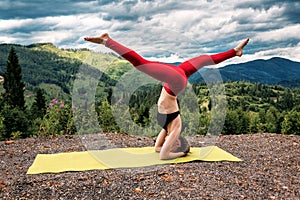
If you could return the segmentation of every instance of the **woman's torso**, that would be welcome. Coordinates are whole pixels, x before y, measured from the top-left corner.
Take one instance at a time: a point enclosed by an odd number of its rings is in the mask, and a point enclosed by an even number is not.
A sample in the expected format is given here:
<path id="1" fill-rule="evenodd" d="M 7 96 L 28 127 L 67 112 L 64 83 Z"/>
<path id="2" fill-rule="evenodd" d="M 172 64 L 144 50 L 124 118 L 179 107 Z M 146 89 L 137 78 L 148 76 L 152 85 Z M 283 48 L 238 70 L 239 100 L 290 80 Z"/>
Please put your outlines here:
<path id="1" fill-rule="evenodd" d="M 177 96 L 169 95 L 163 87 L 160 96 L 158 100 L 158 112 L 162 114 L 168 114 L 173 113 L 179 110 L 179 108 L 177 102 Z"/>

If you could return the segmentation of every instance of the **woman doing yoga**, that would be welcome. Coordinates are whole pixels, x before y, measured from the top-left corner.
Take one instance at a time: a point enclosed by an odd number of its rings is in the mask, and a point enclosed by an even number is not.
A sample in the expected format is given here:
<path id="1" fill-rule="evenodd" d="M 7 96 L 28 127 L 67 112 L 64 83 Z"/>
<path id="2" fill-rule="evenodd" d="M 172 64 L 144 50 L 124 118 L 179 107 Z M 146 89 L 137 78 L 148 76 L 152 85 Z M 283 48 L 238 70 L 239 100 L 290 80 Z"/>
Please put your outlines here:
<path id="1" fill-rule="evenodd" d="M 186 155 L 189 151 L 189 144 L 184 149 L 180 148 L 183 144 L 184 140 L 180 137 L 181 127 L 181 118 L 177 101 L 177 97 L 185 88 L 187 84 L 188 78 L 191 75 L 201 68 L 205 66 L 217 64 L 223 61 L 236 56 L 242 56 L 244 46 L 246 46 L 250 38 L 246 39 L 236 47 L 225 52 L 212 55 L 202 55 L 188 60 L 180 64 L 179 66 L 146 60 L 134 51 L 113 40 L 106 32 L 105 34 L 95 37 L 85 37 L 84 40 L 91 42 L 104 45 L 114 51 L 127 60 L 137 69 L 147 74 L 155 79 L 164 83 L 158 102 L 158 114 L 157 118 L 159 124 L 162 128 L 156 140 L 155 147 L 155 151 L 160 153 L 160 159 L 172 159 Z"/>

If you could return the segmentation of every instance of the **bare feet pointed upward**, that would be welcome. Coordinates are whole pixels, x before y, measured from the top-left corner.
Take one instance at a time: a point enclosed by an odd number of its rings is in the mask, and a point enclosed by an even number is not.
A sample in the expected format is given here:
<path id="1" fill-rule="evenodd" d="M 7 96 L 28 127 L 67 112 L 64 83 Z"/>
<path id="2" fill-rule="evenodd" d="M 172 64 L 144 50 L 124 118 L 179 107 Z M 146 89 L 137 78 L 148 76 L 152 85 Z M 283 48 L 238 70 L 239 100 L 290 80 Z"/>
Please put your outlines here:
<path id="1" fill-rule="evenodd" d="M 110 36 L 106 33 L 102 34 L 101 36 L 87 37 L 83 38 L 87 41 L 92 42 L 98 44 L 104 44 L 104 46 L 106 42 L 109 37 Z"/>
<path id="2" fill-rule="evenodd" d="M 249 38 L 247 38 L 242 42 L 238 45 L 238 46 L 234 48 L 236 52 L 236 56 L 237 56 L 241 57 L 243 53 L 243 49 L 247 44 L 249 42 Z"/>

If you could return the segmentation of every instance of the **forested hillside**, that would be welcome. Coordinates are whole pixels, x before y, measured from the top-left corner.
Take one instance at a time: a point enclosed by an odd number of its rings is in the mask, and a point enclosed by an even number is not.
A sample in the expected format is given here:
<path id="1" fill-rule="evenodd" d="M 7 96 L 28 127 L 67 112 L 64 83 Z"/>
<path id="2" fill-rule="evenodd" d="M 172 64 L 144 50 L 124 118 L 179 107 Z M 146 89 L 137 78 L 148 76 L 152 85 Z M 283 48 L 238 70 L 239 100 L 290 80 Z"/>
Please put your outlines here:
<path id="1" fill-rule="evenodd" d="M 5 44 L 0 45 L 0 77 L 5 73 L 8 53 L 13 46 L 19 59 L 25 86 L 25 97 L 27 108 L 25 113 L 29 128 L 27 133 L 17 132 L 7 134 L 10 138 L 25 137 L 36 135 L 49 135 L 83 133 L 94 133 L 98 131 L 96 124 L 100 125 L 101 131 L 110 132 L 128 132 L 128 130 L 136 130 L 137 126 L 147 129 L 147 136 L 156 136 L 159 127 L 150 121 L 154 119 L 153 107 L 156 103 L 161 87 L 161 83 L 149 84 L 138 87 L 139 77 L 135 75 L 131 79 L 131 85 L 125 85 L 124 91 L 120 90 L 118 98 L 112 95 L 116 85 L 125 80 L 119 79 L 133 67 L 129 63 L 112 54 L 104 54 L 92 52 L 86 49 L 59 49 L 49 43 L 25 46 Z M 221 132 L 225 134 L 234 134 L 264 132 L 299 134 L 300 108 L 300 90 L 297 86 L 299 74 L 299 63 L 279 58 L 274 58 L 267 61 L 260 60 L 233 66 L 224 67 L 220 69 L 225 89 L 226 103 L 221 105 L 226 109 L 221 112 L 226 112 L 225 125 Z M 192 77 L 190 81 L 193 90 L 185 92 L 197 95 L 192 99 L 183 94 L 180 101 L 183 119 L 184 134 L 206 134 L 209 130 L 212 114 L 212 93 L 214 86 L 210 87 L 198 78 Z M 37 89 L 42 90 L 45 97 L 46 111 L 44 116 L 37 117 L 33 108 L 37 101 Z M 1 138 L 5 139 L 2 133 L 5 129 L 5 121 L 10 112 L 1 101 L 0 122 Z M 198 112 L 187 113 L 185 106 L 196 102 Z M 121 117 L 123 121 L 116 123 L 116 114 L 125 114 L 129 112 L 130 118 Z M 130 94 L 127 89 L 136 87 L 138 89 Z M 4 92 L 1 81 L 0 86 L 0 94 Z M 278 84 L 283 83 L 292 87 L 283 87 Z M 121 124 L 126 124 L 126 130 L 119 126 Z M 91 110 L 95 110 L 98 115 L 92 115 Z M 144 134 L 136 131 L 137 135 Z M 77 118 L 80 111 L 80 119 Z M 211 69 L 206 69 L 206 73 Z"/>
<path id="2" fill-rule="evenodd" d="M 103 72 L 109 70 L 109 72 L 104 73 L 100 82 L 104 81 L 109 84 L 113 84 L 113 81 L 105 79 L 111 79 L 105 75 L 111 72 L 111 77 L 114 77 L 114 70 L 109 68 L 109 66 L 103 63 L 108 63 L 114 68 L 119 66 L 118 61 L 123 67 L 123 63 L 116 56 L 108 54 L 100 54 L 92 52 L 86 49 L 75 50 L 71 49 L 65 50 L 57 48 L 50 43 L 42 43 L 40 44 L 34 44 L 27 46 L 4 44 L 0 45 L 0 75 L 3 75 L 5 68 L 8 54 L 11 47 L 14 47 L 19 59 L 19 62 L 22 68 L 23 80 L 26 84 L 26 88 L 28 91 L 32 91 L 38 86 L 45 87 L 46 91 L 55 90 L 60 94 L 66 94 L 65 99 L 70 95 L 73 86 L 72 84 L 80 67 L 88 67 L 95 68 Z M 121 68 L 124 70 L 124 67 Z"/>
<path id="3" fill-rule="evenodd" d="M 226 117 L 224 129 L 222 131 L 223 134 L 232 134 L 253 133 L 262 132 L 283 133 L 290 134 L 288 133 L 300 134 L 299 130 L 300 110 L 300 88 L 288 88 L 281 86 L 271 86 L 258 83 L 242 82 L 244 81 L 230 82 L 224 83 L 226 99 L 225 105 L 221 103 L 226 109 Z M 211 123 L 212 111 L 212 95 L 211 90 L 215 90 L 213 86 L 210 90 L 205 83 L 193 83 L 192 88 L 196 95 L 196 99 L 193 101 L 197 101 L 199 106 L 199 115 L 194 116 L 190 113 L 184 112 L 190 108 L 184 106 L 191 104 L 189 99 L 184 98 L 179 102 L 186 103 L 181 108 L 183 121 L 184 133 L 189 135 L 192 134 L 206 134 Z M 143 124 L 147 123 L 148 115 L 144 113 L 148 113 L 149 109 L 155 102 L 148 97 L 158 98 L 159 92 L 154 86 L 148 93 L 144 91 L 139 91 L 139 93 L 134 95 L 135 106 L 131 108 L 132 113 L 142 113 L 134 115 L 136 122 Z M 191 129 L 191 124 L 200 124 L 196 129 Z"/>

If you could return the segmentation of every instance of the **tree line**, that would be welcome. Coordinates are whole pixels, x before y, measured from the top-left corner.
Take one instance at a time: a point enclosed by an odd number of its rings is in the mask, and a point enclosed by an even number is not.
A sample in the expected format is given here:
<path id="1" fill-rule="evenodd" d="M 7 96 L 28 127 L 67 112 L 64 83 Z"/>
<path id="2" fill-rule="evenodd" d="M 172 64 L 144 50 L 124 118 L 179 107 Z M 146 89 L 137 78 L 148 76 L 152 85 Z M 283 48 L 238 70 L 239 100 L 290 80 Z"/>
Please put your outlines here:
<path id="1" fill-rule="evenodd" d="M 134 132 L 138 135 L 140 134 L 136 127 L 141 127 L 145 130 L 147 136 L 156 136 L 161 128 L 154 122 L 156 112 L 155 107 L 161 88 L 161 84 L 146 85 L 139 88 L 133 94 L 129 94 L 125 91 L 120 94 L 121 98 L 115 100 L 111 93 L 117 81 L 104 74 L 97 86 L 95 104 L 84 104 L 85 99 L 83 99 L 82 107 L 74 107 L 71 102 L 58 96 L 45 96 L 45 91 L 37 86 L 28 88 L 34 91 L 34 98 L 31 104 L 26 103 L 25 90 L 27 83 L 23 80 L 21 67 L 18 60 L 18 56 L 12 46 L 7 59 L 5 71 L 2 75 L 4 80 L 1 84 L 3 89 L 0 90 L 0 140 L 38 136 L 69 134 L 107 132 Z M 300 88 L 287 88 L 280 86 L 272 86 L 247 82 L 225 82 L 226 101 L 221 101 L 211 95 L 213 88 L 208 88 L 205 83 L 191 83 L 192 90 L 195 95 L 193 100 L 187 94 L 179 99 L 179 103 L 183 120 L 183 134 L 187 135 L 206 134 L 211 130 L 213 120 L 220 120 L 214 117 L 226 114 L 225 120 L 218 122 L 222 127 L 221 134 L 242 134 L 264 132 L 291 134 L 300 134 Z M 69 94 L 72 86 L 72 74 L 74 69 L 67 69 L 60 73 L 55 84 L 59 86 Z M 84 96 L 87 92 L 84 85 L 90 83 L 82 82 L 77 91 Z M 213 112 L 213 101 L 217 101 L 217 106 L 225 108 Z M 116 116 L 128 113 L 129 118 L 125 117 L 116 122 Z M 188 107 L 196 100 L 197 108 L 193 110 Z M 43 80 L 38 80 L 39 85 Z"/>

